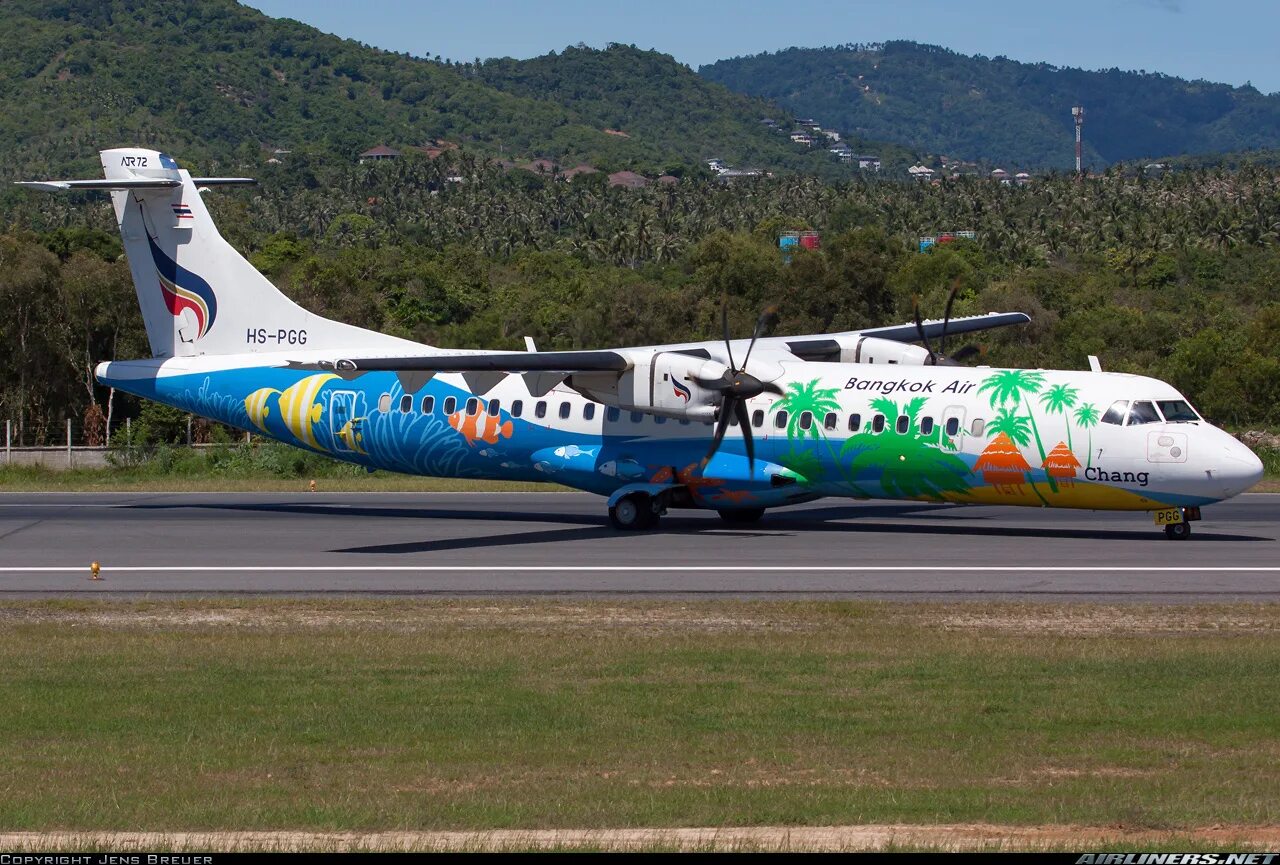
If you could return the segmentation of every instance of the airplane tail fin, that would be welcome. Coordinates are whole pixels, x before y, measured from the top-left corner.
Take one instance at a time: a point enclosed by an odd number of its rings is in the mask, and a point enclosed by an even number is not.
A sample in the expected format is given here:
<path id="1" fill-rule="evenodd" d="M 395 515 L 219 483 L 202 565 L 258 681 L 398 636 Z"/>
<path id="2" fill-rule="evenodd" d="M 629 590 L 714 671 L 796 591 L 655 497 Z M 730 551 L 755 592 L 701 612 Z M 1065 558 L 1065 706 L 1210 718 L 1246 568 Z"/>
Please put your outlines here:
<path id="1" fill-rule="evenodd" d="M 375 346 L 387 350 L 420 348 L 419 344 L 319 317 L 292 302 L 221 237 L 200 196 L 204 187 L 255 183 L 249 178 L 193 178 L 170 157 L 153 149 L 121 148 L 101 152 L 105 179 L 21 182 L 26 187 L 51 191 L 110 190 L 153 355 L 157 358 Z"/>

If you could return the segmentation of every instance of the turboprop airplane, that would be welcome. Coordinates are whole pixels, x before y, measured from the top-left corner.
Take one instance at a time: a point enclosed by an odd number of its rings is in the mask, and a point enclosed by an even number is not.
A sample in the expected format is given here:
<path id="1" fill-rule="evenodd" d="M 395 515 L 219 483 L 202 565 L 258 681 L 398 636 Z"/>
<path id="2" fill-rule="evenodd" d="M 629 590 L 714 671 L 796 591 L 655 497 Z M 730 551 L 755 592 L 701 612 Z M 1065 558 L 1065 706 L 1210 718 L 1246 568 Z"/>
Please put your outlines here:
<path id="1" fill-rule="evenodd" d="M 789 337 L 768 336 L 772 313 L 762 316 L 751 339 L 730 339 L 725 316 L 725 341 L 573 351 L 494 352 L 442 349 L 321 318 L 291 302 L 220 236 L 200 196 L 209 187 L 254 182 L 244 178 L 193 178 L 165 153 L 133 148 L 102 151 L 105 179 L 23 182 L 37 189 L 110 191 L 154 357 L 101 363 L 95 375 L 105 385 L 347 462 L 417 475 L 555 482 L 608 497 L 609 520 L 620 530 L 651 529 L 669 508 L 713 508 L 729 523 L 754 523 L 768 509 L 830 496 L 1152 512 L 1170 539 L 1186 539 L 1201 507 L 1240 494 L 1261 479 L 1262 463 L 1247 447 L 1205 421 L 1175 388 L 1154 378 L 1096 371 L 969 368 L 944 355 L 947 336 L 1030 321 L 1022 312 L 949 319 L 921 322 L 860 331 Z"/>

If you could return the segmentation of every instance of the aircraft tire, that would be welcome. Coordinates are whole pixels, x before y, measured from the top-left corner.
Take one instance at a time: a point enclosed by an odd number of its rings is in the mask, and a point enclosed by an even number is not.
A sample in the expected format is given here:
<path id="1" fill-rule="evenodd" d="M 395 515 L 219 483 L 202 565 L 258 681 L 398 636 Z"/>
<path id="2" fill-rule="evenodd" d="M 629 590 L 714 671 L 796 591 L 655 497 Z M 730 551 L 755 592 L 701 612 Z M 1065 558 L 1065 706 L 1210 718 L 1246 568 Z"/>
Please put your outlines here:
<path id="1" fill-rule="evenodd" d="M 765 508 L 752 508 L 748 509 L 722 509 L 718 511 L 721 519 L 728 523 L 735 524 L 750 524 L 758 522 L 765 513 Z"/>
<path id="2" fill-rule="evenodd" d="M 1166 537 L 1171 540 L 1185 540 L 1189 538 L 1191 534 L 1191 529 L 1190 524 L 1185 521 L 1181 523 L 1169 524 L 1164 527 Z"/>
<path id="3" fill-rule="evenodd" d="M 617 529 L 625 531 L 637 531 L 652 528 L 658 522 L 658 516 L 653 512 L 650 496 L 642 493 L 632 493 L 622 498 L 613 506 L 609 510 L 610 523 Z"/>

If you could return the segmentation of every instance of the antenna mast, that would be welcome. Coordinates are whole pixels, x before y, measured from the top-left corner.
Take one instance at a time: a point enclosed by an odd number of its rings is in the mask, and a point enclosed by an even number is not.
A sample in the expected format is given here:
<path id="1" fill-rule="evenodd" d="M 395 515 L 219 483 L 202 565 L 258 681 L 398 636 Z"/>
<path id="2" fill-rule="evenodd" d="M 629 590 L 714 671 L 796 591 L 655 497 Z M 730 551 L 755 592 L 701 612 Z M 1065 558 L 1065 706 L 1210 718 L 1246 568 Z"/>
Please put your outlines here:
<path id="1" fill-rule="evenodd" d="M 1083 177 L 1082 148 L 1082 132 L 1084 121 L 1085 112 L 1083 106 L 1074 106 L 1071 110 L 1074 119 L 1075 133 L 1075 164 L 1076 174 L 1078 179 Z"/>

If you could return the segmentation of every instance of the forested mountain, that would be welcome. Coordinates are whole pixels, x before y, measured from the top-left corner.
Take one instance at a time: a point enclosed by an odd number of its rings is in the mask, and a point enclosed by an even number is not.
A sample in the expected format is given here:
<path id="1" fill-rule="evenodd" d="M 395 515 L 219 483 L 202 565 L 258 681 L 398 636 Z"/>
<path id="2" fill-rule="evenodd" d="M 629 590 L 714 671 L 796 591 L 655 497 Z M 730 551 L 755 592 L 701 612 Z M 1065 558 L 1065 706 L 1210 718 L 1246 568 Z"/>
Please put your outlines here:
<path id="1" fill-rule="evenodd" d="M 529 61 L 490 61 L 482 64 L 437 62 L 391 53 L 325 34 L 295 21 L 274 19 L 229 0 L 5 0 L 0 11 L 0 168 L 8 174 L 75 170 L 96 172 L 96 150 L 125 143 L 168 150 L 207 171 L 228 164 L 255 165 L 272 149 L 320 152 L 346 160 L 379 142 L 402 148 L 444 138 L 484 154 L 589 161 L 602 167 L 655 171 L 675 164 L 696 165 L 710 157 L 754 161 L 765 167 L 828 168 L 832 158 L 822 153 L 805 153 L 759 123 L 761 116 L 780 110 L 707 81 L 667 56 L 618 45 L 605 50 L 574 49 Z"/>
<path id="2" fill-rule="evenodd" d="M 1096 169 L 1118 161 L 1182 154 L 1233 151 L 1275 146 L 1280 140 L 1280 94 L 1263 95 L 1251 86 L 1240 87 L 1116 69 L 1089 71 L 960 54 L 940 47 L 898 41 L 881 44 L 788 50 L 720 61 L 700 68 L 700 75 L 737 91 L 774 100 L 797 114 L 813 117 L 826 126 L 956 158 L 1002 164 L 1007 168 L 1069 168 L 1075 159 L 1071 106 L 1086 107 L 1085 160 Z"/>

